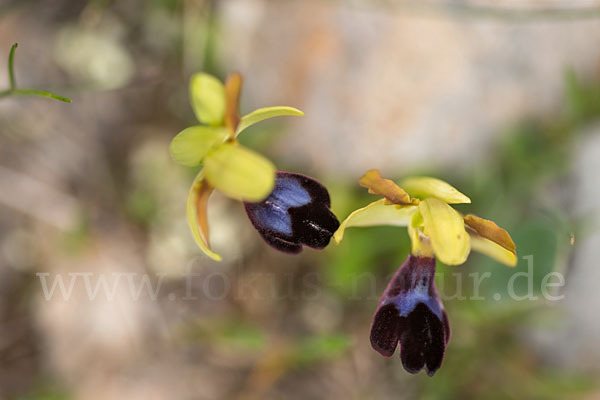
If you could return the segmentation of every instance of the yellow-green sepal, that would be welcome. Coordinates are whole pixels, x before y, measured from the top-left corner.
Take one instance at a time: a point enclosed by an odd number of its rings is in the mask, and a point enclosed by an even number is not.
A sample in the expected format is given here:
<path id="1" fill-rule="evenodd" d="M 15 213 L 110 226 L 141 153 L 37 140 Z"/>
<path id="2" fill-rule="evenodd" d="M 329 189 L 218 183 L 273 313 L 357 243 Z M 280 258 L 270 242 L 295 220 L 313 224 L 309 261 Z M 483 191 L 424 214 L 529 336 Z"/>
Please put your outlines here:
<path id="1" fill-rule="evenodd" d="M 280 116 L 304 116 L 304 113 L 296 108 L 284 106 L 276 106 L 272 107 L 267 107 L 258 109 L 242 117 L 240 122 L 237 128 L 236 135 L 237 135 L 244 130 L 250 126 L 267 119 Z"/>
<path id="2" fill-rule="evenodd" d="M 510 267 L 516 266 L 517 262 L 517 258 L 516 253 L 510 251 L 489 239 L 480 236 L 470 231 L 469 230 L 471 249 L 488 256 Z"/>
<path id="3" fill-rule="evenodd" d="M 263 200 L 272 192 L 275 181 L 275 167 L 269 160 L 257 153 L 237 143 L 224 143 L 209 152 L 204 159 L 204 171 L 206 178 L 211 185 L 226 195 L 237 200 L 252 202 L 259 202 Z"/>
<path id="4" fill-rule="evenodd" d="M 419 203 L 419 210 L 423 219 L 424 233 L 430 238 L 432 247 L 435 254 L 439 260 L 448 265 L 458 265 L 465 262 L 470 252 L 470 240 L 465 228 L 463 219 L 460 214 L 446 203 L 436 198 L 427 198 Z"/>
<path id="5" fill-rule="evenodd" d="M 436 198 L 446 203 L 450 204 L 471 203 L 471 200 L 465 195 L 449 184 L 439 179 L 430 177 L 409 177 L 399 182 L 399 185 L 412 197 L 416 197 L 420 199 L 431 197 Z"/>
<path id="6" fill-rule="evenodd" d="M 411 220 L 413 214 L 417 211 L 417 207 L 412 205 L 407 206 L 403 206 L 392 204 L 386 204 L 386 199 L 381 199 L 361 208 L 356 210 L 349 215 L 340 225 L 336 232 L 334 233 L 333 238 L 336 244 L 340 242 L 343 238 L 345 229 L 351 227 L 363 227 L 383 225 L 402 226 L 407 226 Z"/>
<path id="7" fill-rule="evenodd" d="M 220 126 L 224 124 L 224 120 L 226 105 L 225 88 L 223 83 L 214 76 L 204 73 L 197 73 L 191 77 L 189 90 L 190 96 L 190 100 L 194 113 L 199 121 L 208 125 L 215 126 Z"/>
<path id="8" fill-rule="evenodd" d="M 209 235 L 207 215 L 207 203 L 213 189 L 204 178 L 204 172 L 200 171 L 195 178 L 189 191 L 186 205 L 187 213 L 187 221 L 195 241 L 202 251 L 212 259 L 218 261 L 222 259 L 220 255 L 211 250 L 209 242 Z"/>
<path id="9" fill-rule="evenodd" d="M 216 127 L 196 125 L 185 129 L 175 136 L 170 145 L 170 151 L 173 158 L 178 163 L 188 166 L 195 166 L 200 165 L 208 152 L 214 147 L 224 142 L 228 138 L 228 133 L 226 129 L 222 127 Z"/>

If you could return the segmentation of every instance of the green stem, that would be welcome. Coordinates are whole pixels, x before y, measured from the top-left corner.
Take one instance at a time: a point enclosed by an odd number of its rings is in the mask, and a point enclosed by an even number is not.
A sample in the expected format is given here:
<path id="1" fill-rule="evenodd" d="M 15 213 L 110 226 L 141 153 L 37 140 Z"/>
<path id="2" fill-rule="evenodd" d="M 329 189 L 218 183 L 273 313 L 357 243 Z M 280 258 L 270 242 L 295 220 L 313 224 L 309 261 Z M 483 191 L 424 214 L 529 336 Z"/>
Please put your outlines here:
<path id="1" fill-rule="evenodd" d="M 18 46 L 18 42 L 12 45 L 9 55 L 8 63 L 9 85 L 9 89 L 0 91 L 0 98 L 7 97 L 13 95 L 35 95 L 50 98 L 68 103 L 72 103 L 71 99 L 48 92 L 40 90 L 34 89 L 17 89 L 15 77 L 14 72 L 14 55 L 15 51 Z"/>
<path id="2" fill-rule="evenodd" d="M 34 89 L 15 89 L 12 94 L 21 95 L 36 95 L 44 97 L 50 98 L 68 103 L 72 103 L 72 100 L 66 97 L 58 95 L 48 92 L 40 90 Z"/>
<path id="3" fill-rule="evenodd" d="M 66 97 L 58 95 L 48 92 L 40 90 L 32 89 L 16 89 L 12 90 L 8 90 L 0 91 L 0 98 L 7 97 L 13 95 L 36 95 L 44 97 L 50 98 L 68 103 L 72 103 L 72 100 Z"/>
<path id="4" fill-rule="evenodd" d="M 18 43 L 16 43 L 12 45 L 9 55 L 8 65 L 9 81 L 9 86 L 11 91 L 15 89 L 16 87 L 16 83 L 14 73 L 14 55 L 15 51 L 18 46 Z"/>

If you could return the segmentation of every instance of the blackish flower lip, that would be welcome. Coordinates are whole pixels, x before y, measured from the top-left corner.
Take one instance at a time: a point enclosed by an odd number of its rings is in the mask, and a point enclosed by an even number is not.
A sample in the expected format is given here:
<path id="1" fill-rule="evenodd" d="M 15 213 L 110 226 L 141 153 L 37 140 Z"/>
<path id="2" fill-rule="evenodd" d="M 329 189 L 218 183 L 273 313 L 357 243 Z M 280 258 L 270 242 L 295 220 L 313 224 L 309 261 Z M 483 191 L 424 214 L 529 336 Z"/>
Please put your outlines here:
<path id="1" fill-rule="evenodd" d="M 339 226 L 339 221 L 330 209 L 330 198 L 326 188 L 314 179 L 299 174 L 277 171 L 275 186 L 272 192 L 264 201 L 257 203 L 244 202 L 245 209 L 251 222 L 266 242 L 280 251 L 291 253 L 299 253 L 304 245 L 317 249 L 322 249 L 328 245 L 333 234 Z"/>
<path id="2" fill-rule="evenodd" d="M 449 340 L 450 332 L 449 322 L 434 282 L 435 272 L 435 259 L 427 257 L 418 257 L 410 255 L 394 275 L 383 294 L 373 320 L 370 338 L 372 347 L 385 357 L 391 357 L 400 343 L 400 355 L 405 371 L 415 374 L 424 369 L 430 377 L 441 367 L 446 346 Z"/>

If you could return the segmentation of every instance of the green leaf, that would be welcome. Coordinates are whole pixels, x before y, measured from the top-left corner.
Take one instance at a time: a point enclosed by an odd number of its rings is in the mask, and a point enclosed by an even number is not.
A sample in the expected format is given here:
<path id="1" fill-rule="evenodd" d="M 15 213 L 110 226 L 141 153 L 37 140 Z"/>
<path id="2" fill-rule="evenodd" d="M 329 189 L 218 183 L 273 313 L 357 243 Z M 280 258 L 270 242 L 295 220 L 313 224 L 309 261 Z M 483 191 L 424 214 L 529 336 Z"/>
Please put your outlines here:
<path id="1" fill-rule="evenodd" d="M 204 169 L 207 179 L 212 186 L 232 198 L 244 201 L 257 202 L 264 200 L 272 191 L 275 183 L 275 167 L 270 161 L 259 154 L 238 144 L 232 143 L 224 143 L 208 153 L 204 161 Z"/>
<path id="2" fill-rule="evenodd" d="M 183 129 L 172 141 L 170 145 L 170 149 L 173 159 L 179 163 L 188 166 L 196 166 L 202 163 L 203 159 L 210 150 L 216 146 L 224 142 L 228 136 L 227 129 L 219 127 L 210 127 L 198 125 Z"/>
<path id="3" fill-rule="evenodd" d="M 224 118 L 226 106 L 225 89 L 223 83 L 211 75 L 203 73 L 198 73 L 193 75 L 190 81 L 190 100 L 195 114 L 199 121 L 212 126 L 219 126 L 224 124 Z"/>
<path id="4" fill-rule="evenodd" d="M 236 135 L 238 134 L 250 126 L 267 119 L 279 116 L 302 116 L 305 114 L 296 108 L 284 106 L 276 106 L 272 107 L 267 107 L 258 109 L 242 117 L 237 129 Z"/>

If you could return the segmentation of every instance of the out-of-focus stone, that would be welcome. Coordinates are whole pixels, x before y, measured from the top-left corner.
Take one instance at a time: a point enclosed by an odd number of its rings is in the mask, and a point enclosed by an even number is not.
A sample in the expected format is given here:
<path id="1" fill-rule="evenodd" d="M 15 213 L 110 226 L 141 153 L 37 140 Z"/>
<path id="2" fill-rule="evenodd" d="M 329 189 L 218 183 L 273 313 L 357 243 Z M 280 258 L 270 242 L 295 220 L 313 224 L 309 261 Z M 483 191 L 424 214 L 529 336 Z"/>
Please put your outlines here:
<path id="1" fill-rule="evenodd" d="M 598 262 L 600 258 L 600 188 L 597 176 L 600 165 L 600 126 L 594 126 L 582 135 L 582 139 L 576 148 L 572 190 L 571 195 L 571 211 L 575 220 L 584 221 L 582 234 L 575 237 L 573 256 L 566 272 L 566 285 L 559 292 L 551 295 L 564 295 L 562 300 L 550 303 L 560 312 L 555 315 L 557 324 L 547 329 L 536 330 L 532 343 L 545 361 L 558 365 L 563 368 L 600 372 L 600 350 L 597 345 L 597 339 L 600 335 L 600 321 L 597 317 L 596 305 L 600 304 L 600 293 L 597 288 L 600 277 Z"/>
<path id="2" fill-rule="evenodd" d="M 596 287 L 600 279 L 600 270 L 597 265 L 600 258 L 600 187 L 598 183 L 598 172 L 600 168 L 600 126 L 596 126 L 584 135 L 584 139 L 579 144 L 575 159 L 575 189 L 573 198 L 577 200 L 574 209 L 577 219 L 585 222 L 582 238 L 575 238 L 576 249 L 569 272 L 564 301 L 565 315 L 567 322 L 567 328 L 564 340 L 554 348 L 562 350 L 561 358 L 567 366 L 578 368 L 600 370 L 600 350 L 595 342 L 600 335 L 600 322 L 595 311 L 595 305 L 600 304 L 600 293 Z"/>
<path id="3" fill-rule="evenodd" d="M 346 6 L 338 2 L 301 1 L 228 0 L 222 3 L 222 27 L 226 41 L 223 47 L 226 68 L 241 70 L 247 77 L 246 106 L 285 104 L 300 107 L 307 115 L 303 118 L 288 121 L 291 132 L 278 140 L 274 149 L 281 159 L 294 163 L 308 164 L 317 171 L 355 176 L 370 168 L 392 171 L 421 166 L 466 166 L 484 158 L 506 126 L 519 118 L 554 111 L 561 101 L 565 68 L 571 67 L 583 75 L 595 73 L 600 59 L 600 19 L 557 18 L 550 20 L 501 18 L 435 9 L 388 8 L 374 5 Z"/>

